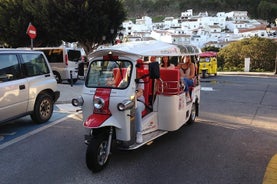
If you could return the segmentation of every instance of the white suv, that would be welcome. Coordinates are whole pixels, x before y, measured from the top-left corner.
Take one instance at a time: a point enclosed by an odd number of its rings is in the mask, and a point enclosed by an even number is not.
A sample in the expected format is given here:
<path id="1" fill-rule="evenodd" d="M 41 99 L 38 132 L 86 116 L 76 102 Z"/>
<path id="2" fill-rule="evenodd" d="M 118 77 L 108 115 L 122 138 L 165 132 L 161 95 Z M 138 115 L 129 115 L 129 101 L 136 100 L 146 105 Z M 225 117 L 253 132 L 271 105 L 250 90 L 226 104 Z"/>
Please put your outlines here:
<path id="1" fill-rule="evenodd" d="M 43 123 L 49 120 L 52 116 L 54 104 L 61 94 L 57 89 L 57 83 L 47 60 L 43 52 L 12 49 L 0 49 L 0 123 L 6 122 L 26 115 L 31 115 L 32 120 L 36 123 Z"/>

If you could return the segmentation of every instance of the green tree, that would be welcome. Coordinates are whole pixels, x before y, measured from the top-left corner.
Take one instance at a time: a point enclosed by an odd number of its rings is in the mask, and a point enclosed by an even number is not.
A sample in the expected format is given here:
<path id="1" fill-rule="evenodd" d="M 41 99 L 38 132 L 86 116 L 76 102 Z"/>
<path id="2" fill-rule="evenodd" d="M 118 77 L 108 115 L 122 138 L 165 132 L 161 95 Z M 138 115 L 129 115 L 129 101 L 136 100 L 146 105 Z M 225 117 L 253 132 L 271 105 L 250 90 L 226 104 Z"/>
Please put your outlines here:
<path id="1" fill-rule="evenodd" d="M 93 45 L 105 42 L 112 42 L 117 35 L 117 33 L 122 23 L 126 18 L 126 12 L 121 0 L 35 0 L 0 0 L 0 35 L 1 33 L 0 43 L 5 43 L 13 47 L 24 47 L 29 46 L 30 40 L 26 34 L 26 30 L 30 21 L 37 28 L 37 37 L 34 41 L 34 46 L 55 46 L 60 45 L 62 40 L 71 42 L 76 41 L 89 53 L 92 49 Z"/>
<path id="2" fill-rule="evenodd" d="M 207 46 L 202 49 L 203 52 L 208 51 L 220 52 L 219 51 L 220 48 L 213 46 Z"/>
<path id="3" fill-rule="evenodd" d="M 0 44 L 4 45 L 13 46 L 13 45 L 18 46 L 25 46 L 30 43 L 29 39 L 26 35 L 27 26 L 31 20 L 30 19 L 29 14 L 26 14 L 22 8 L 22 1 L 12 0 L 0 0 Z"/>
<path id="4" fill-rule="evenodd" d="M 231 43 L 227 46 L 221 49 L 218 54 L 219 66 L 221 68 L 224 70 L 233 71 L 239 71 L 243 70 L 244 66 L 244 59 L 250 57 L 250 71 L 272 71 L 274 70 L 277 45 L 273 40 L 257 37 L 253 37 L 251 38 L 247 38 L 240 41 L 235 42 Z"/>
<path id="5" fill-rule="evenodd" d="M 275 22 L 275 18 L 277 17 L 277 5 L 276 1 L 275 3 L 267 1 L 261 1 L 258 6 L 258 11 L 259 17 L 270 22 Z"/>
<path id="6" fill-rule="evenodd" d="M 261 18 L 261 15 L 266 13 L 267 15 L 271 15 L 271 19 L 276 17 L 276 0 L 267 0 L 265 1 L 271 4 L 271 8 L 270 12 L 266 12 L 267 10 L 263 8 L 261 9 L 257 6 L 261 3 L 266 0 L 244 0 L 243 1 L 239 0 L 173 0 L 169 1 L 165 0 L 124 0 L 124 4 L 128 10 L 128 16 L 131 18 L 147 14 L 149 16 L 157 16 L 161 15 L 166 16 L 178 16 L 182 12 L 186 11 L 188 9 L 193 9 L 194 13 L 202 12 L 207 10 L 210 14 L 214 14 L 220 11 L 233 11 L 237 10 L 242 11 L 248 11 L 248 16 L 255 18 Z"/>

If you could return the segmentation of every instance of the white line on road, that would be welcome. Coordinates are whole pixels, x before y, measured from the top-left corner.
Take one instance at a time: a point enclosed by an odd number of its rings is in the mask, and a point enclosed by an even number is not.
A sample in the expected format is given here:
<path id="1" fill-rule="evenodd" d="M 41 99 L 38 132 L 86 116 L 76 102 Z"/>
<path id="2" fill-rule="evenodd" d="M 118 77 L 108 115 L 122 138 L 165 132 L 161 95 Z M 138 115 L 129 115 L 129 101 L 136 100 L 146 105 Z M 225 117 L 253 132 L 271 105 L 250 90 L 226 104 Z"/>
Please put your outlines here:
<path id="1" fill-rule="evenodd" d="M 213 91 L 215 90 L 211 87 L 201 87 L 201 90 L 204 91 Z"/>

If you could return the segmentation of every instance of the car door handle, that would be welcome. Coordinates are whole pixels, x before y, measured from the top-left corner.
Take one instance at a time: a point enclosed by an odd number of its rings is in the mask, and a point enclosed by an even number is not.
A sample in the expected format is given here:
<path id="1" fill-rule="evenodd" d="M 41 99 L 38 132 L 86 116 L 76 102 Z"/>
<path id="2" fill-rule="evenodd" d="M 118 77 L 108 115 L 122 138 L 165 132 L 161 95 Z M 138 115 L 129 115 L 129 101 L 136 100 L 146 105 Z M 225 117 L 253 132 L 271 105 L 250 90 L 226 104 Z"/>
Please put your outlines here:
<path id="1" fill-rule="evenodd" d="M 50 74 L 46 74 L 45 77 L 50 77 Z"/>
<path id="2" fill-rule="evenodd" d="M 21 90 L 25 89 L 25 85 L 19 85 L 19 89 Z"/>

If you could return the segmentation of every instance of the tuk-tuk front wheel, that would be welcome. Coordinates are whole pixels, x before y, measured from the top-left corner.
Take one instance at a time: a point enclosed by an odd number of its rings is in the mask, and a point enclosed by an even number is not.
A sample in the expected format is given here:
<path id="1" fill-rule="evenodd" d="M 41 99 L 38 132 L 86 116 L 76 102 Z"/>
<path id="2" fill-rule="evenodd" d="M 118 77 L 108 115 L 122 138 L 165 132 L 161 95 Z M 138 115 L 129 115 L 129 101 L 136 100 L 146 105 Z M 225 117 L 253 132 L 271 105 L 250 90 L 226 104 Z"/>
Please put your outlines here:
<path id="1" fill-rule="evenodd" d="M 206 78 L 207 72 L 207 70 L 202 70 L 202 78 Z"/>
<path id="2" fill-rule="evenodd" d="M 109 161 L 109 153 L 106 153 L 111 149 L 107 148 L 109 147 L 108 140 L 108 135 L 99 135 L 96 137 L 92 138 L 89 144 L 88 145 L 86 153 L 86 163 L 88 168 L 93 172 L 98 172 L 102 170 L 107 164 Z"/>

